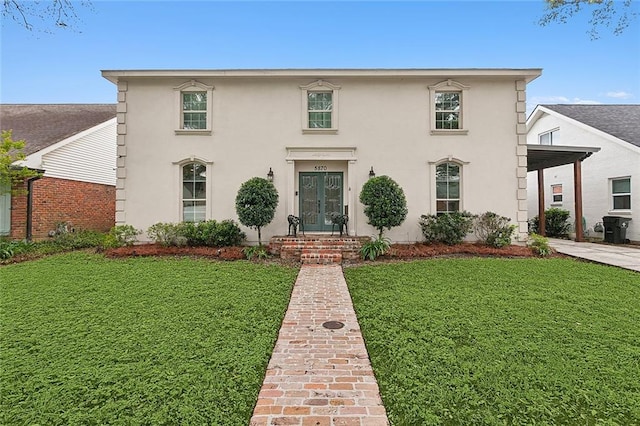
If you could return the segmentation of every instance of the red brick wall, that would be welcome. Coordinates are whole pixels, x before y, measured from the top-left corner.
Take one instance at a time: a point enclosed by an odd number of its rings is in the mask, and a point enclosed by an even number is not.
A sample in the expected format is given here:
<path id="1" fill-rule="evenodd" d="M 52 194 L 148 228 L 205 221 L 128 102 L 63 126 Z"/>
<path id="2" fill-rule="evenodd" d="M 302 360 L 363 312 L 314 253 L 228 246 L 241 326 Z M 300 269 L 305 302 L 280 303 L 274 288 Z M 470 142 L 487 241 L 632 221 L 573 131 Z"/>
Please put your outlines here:
<path id="1" fill-rule="evenodd" d="M 45 177 L 33 182 L 32 207 L 32 235 L 34 239 L 42 239 L 48 237 L 49 231 L 55 230 L 58 223 L 66 222 L 76 230 L 92 230 L 106 232 L 115 225 L 115 187 L 107 185 Z M 26 223 L 27 195 L 12 196 L 11 225 L 11 237 L 15 239 L 21 239 L 26 237 Z"/>

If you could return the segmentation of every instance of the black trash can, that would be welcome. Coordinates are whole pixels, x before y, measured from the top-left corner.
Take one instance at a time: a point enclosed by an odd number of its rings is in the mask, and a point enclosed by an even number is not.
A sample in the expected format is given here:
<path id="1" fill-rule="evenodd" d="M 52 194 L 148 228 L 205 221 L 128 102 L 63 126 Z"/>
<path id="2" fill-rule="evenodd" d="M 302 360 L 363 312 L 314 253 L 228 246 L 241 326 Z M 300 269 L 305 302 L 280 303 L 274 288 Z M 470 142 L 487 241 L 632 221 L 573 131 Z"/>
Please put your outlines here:
<path id="1" fill-rule="evenodd" d="M 617 244 L 624 244 L 626 241 L 626 230 L 628 227 L 628 223 L 632 219 L 623 217 L 611 216 L 603 216 L 604 236 L 604 241 L 607 242 Z"/>

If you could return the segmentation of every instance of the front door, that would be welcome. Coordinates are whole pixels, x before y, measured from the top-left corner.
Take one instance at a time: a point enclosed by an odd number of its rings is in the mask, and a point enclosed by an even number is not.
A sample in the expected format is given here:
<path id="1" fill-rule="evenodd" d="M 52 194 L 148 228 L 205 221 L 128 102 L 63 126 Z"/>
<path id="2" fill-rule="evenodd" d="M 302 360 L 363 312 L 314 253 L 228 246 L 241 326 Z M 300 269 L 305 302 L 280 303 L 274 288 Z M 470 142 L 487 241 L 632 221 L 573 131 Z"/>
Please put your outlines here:
<path id="1" fill-rule="evenodd" d="M 301 172 L 299 177 L 300 195 L 300 207 L 299 205 L 300 216 L 303 221 L 305 231 L 331 231 L 332 226 L 331 217 L 332 213 L 343 213 L 343 172 Z"/>

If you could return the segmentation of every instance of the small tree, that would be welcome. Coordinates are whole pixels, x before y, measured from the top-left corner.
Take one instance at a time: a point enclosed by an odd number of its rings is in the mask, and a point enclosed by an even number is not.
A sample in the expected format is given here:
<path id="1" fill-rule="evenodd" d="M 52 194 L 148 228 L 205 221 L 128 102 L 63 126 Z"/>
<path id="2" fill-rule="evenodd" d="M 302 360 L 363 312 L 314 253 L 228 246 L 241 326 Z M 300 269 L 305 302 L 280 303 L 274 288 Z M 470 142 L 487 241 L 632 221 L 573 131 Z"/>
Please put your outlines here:
<path id="1" fill-rule="evenodd" d="M 370 179 L 364 184 L 359 197 L 360 201 L 365 205 L 364 213 L 369 219 L 368 223 L 378 229 L 379 233 L 379 239 L 381 239 L 385 228 L 390 229 L 403 223 L 408 213 L 404 191 L 394 180 L 387 176 L 378 176 Z"/>
<path id="2" fill-rule="evenodd" d="M 273 220 L 278 202 L 278 194 L 276 189 L 272 183 L 266 179 L 258 177 L 254 177 L 241 185 L 236 197 L 236 210 L 240 222 L 245 226 L 256 229 L 258 233 L 258 239 L 259 245 L 262 245 L 261 240 L 261 228 L 267 225 Z"/>
<path id="3" fill-rule="evenodd" d="M 14 163 L 25 159 L 26 157 L 23 151 L 26 142 L 22 140 L 14 141 L 12 138 L 12 130 L 1 131 L 0 156 L 0 195 L 6 192 L 11 192 L 15 195 L 20 195 L 26 190 L 14 189 L 26 179 L 40 175 L 37 171 L 24 167 L 14 165 Z"/>

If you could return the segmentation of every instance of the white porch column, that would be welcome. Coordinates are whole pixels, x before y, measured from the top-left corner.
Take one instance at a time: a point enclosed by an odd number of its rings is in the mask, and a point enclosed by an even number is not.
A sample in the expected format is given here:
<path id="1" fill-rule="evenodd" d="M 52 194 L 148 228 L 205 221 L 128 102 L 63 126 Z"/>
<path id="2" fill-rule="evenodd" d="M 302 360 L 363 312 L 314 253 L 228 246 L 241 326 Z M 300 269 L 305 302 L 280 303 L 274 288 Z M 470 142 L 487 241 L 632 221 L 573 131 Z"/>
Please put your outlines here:
<path id="1" fill-rule="evenodd" d="M 349 218 L 347 234 L 351 236 L 355 236 L 357 227 L 357 218 L 356 209 L 358 201 L 357 196 L 358 180 L 356 176 L 356 160 L 349 160 L 347 172 L 348 176 L 347 182 L 348 186 L 348 200 L 349 212 L 348 214 Z"/>

